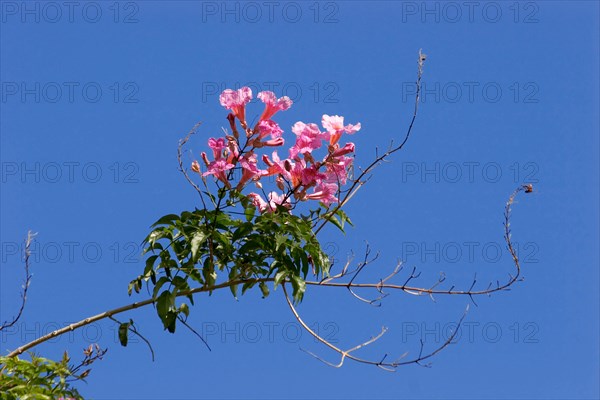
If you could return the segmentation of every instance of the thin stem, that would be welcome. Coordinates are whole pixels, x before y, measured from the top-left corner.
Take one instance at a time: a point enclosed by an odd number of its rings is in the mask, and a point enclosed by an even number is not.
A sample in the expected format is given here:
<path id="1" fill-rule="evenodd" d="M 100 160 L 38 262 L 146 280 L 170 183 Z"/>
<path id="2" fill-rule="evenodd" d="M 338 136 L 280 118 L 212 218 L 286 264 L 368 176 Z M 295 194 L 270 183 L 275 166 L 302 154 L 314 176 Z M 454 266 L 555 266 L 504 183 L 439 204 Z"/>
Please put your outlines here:
<path id="1" fill-rule="evenodd" d="M 23 286 L 23 290 L 21 294 L 21 302 L 20 307 L 15 317 L 13 317 L 11 321 L 5 321 L 0 327 L 0 331 L 7 328 L 12 327 L 21 317 L 24 310 L 27 299 L 28 288 L 29 288 L 31 281 L 30 267 L 30 263 L 29 259 L 31 254 L 30 247 L 36 234 L 30 231 L 28 232 L 25 244 L 24 257 L 24 262 L 25 280 Z"/>
<path id="2" fill-rule="evenodd" d="M 418 74 L 416 82 L 416 91 L 413 115 L 404 138 L 400 145 L 392 148 L 392 143 L 389 148 L 383 155 L 379 156 L 364 170 L 361 173 L 346 192 L 344 199 L 327 214 L 323 216 L 324 220 L 315 231 L 315 235 L 321 230 L 335 213 L 345 205 L 364 184 L 362 179 L 368 174 L 390 155 L 402 149 L 407 142 L 410 136 L 417 116 L 420 97 L 423 67 L 426 57 L 419 49 Z"/>

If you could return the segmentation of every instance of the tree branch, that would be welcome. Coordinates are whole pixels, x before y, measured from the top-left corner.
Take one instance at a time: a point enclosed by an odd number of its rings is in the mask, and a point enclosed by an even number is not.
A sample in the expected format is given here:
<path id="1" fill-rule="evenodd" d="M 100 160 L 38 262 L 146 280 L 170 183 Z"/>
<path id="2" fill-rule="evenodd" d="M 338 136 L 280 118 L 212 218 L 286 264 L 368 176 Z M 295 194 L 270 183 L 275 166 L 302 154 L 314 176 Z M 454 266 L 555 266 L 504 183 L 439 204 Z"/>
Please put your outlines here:
<path id="1" fill-rule="evenodd" d="M 27 350 L 62 334 L 69 332 L 103 319 L 112 317 L 115 315 L 128 311 L 146 306 L 155 303 L 155 299 L 151 298 L 140 302 L 136 302 L 110 310 L 101 313 L 84 319 L 80 321 L 49 333 L 16 349 L 7 355 L 7 357 L 15 357 Z M 273 281 L 275 278 L 258 278 L 250 280 L 244 279 L 229 281 L 209 287 L 205 286 L 177 293 L 176 297 L 186 296 L 202 292 L 208 292 L 219 289 L 249 282 L 250 281 L 256 283 Z"/>

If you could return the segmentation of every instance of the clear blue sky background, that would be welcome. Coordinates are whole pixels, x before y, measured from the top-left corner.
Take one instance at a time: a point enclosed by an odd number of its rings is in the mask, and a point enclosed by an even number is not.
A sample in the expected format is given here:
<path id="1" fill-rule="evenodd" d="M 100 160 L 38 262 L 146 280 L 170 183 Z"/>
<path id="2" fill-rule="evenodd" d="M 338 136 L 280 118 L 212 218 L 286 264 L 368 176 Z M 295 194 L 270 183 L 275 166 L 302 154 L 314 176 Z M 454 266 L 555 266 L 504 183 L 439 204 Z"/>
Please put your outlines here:
<path id="1" fill-rule="evenodd" d="M 105 321 L 38 347 L 43 356 L 58 357 L 66 348 L 77 360 L 83 347 L 94 341 L 109 349 L 104 361 L 97 363 L 82 393 L 94 399 L 306 398 L 599 398 L 599 311 L 598 54 L 599 10 L 597 2 L 478 2 L 471 10 L 460 2 L 365 2 L 353 1 L 276 3 L 271 11 L 264 3 L 147 1 L 79 3 L 71 10 L 61 3 L 2 1 L 0 32 L 1 128 L 1 320 L 9 319 L 17 309 L 22 270 L 18 249 L 28 229 L 38 232 L 32 267 L 33 279 L 24 318 L 15 328 L 0 335 L 3 353 L 57 327 L 128 302 L 127 283 L 143 269 L 138 245 L 158 216 L 197 207 L 197 198 L 177 170 L 176 143 L 198 120 L 205 122 L 190 146 L 196 156 L 227 122 L 216 93 L 222 88 L 248 84 L 291 96 L 297 103 L 278 120 L 288 135 L 295 120 L 319 122 L 323 113 L 344 115 L 350 123 L 361 121 L 363 128 L 355 137 L 358 164 L 366 165 L 378 148 L 402 137 L 412 112 L 418 48 L 427 54 L 421 110 L 408 147 L 382 168 L 347 208 L 356 225 L 344 236 L 330 230 L 321 236 L 339 265 L 353 249 L 359 259 L 367 242 L 382 255 L 364 279 L 385 277 L 399 257 L 424 272 L 418 282 L 429 286 L 443 270 L 449 284 L 468 288 L 476 271 L 479 285 L 507 277 L 513 268 L 502 241 L 502 211 L 507 197 L 520 183 L 534 181 L 535 194 L 517 199 L 512 231 L 523 261 L 525 281 L 511 291 L 475 300 L 458 343 L 433 358 L 433 369 L 409 366 L 392 373 L 348 362 L 341 370 L 328 367 L 299 350 L 300 346 L 335 362 L 336 356 L 301 333 L 278 290 L 265 300 L 253 291 L 236 302 L 228 292 L 198 297 L 189 322 L 208 339 L 212 352 L 188 331 L 164 332 L 151 307 L 128 314 L 155 346 L 155 363 L 141 341 L 122 349 L 115 338 L 115 324 Z M 389 326 L 388 335 L 362 353 L 370 357 L 418 353 L 420 336 L 433 350 L 470 302 L 466 297 L 428 299 L 395 292 L 377 309 L 358 302 L 345 291 L 310 288 L 300 310 L 308 322 L 342 347 L 351 347 Z M 249 115 L 261 112 L 261 104 L 251 103 Z"/>

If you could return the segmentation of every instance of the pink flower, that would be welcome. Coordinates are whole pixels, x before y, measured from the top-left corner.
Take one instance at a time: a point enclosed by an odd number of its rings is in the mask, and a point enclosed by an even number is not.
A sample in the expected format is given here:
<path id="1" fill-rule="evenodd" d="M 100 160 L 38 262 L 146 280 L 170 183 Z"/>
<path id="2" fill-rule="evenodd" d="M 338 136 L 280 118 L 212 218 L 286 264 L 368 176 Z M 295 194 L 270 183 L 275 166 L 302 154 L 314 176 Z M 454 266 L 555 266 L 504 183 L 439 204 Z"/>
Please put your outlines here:
<path id="1" fill-rule="evenodd" d="M 235 164 L 240 154 L 239 149 L 239 148 L 236 141 L 232 140 L 233 141 L 228 141 L 227 146 L 227 151 L 225 152 L 228 164 L 229 163 Z"/>
<path id="2" fill-rule="evenodd" d="M 302 122 L 296 122 L 292 128 L 293 133 L 297 136 L 295 145 L 289 150 L 290 158 L 297 159 L 299 154 L 309 153 L 316 149 L 321 147 L 323 136 L 324 135 L 319 129 L 317 125 L 312 123 L 306 124 Z"/>
<path id="3" fill-rule="evenodd" d="M 306 196 L 306 199 L 315 200 L 320 200 L 323 204 L 328 205 L 339 200 L 335 196 L 338 189 L 337 184 L 333 183 L 320 182 L 315 188 L 313 193 Z"/>
<path id="4" fill-rule="evenodd" d="M 257 96 L 265 105 L 265 109 L 262 114 L 260 118 L 261 121 L 270 119 L 276 112 L 286 110 L 290 108 L 292 104 L 292 100 L 288 97 L 284 96 L 278 99 L 274 93 L 270 91 L 261 91 Z"/>
<path id="5" fill-rule="evenodd" d="M 327 175 L 322 173 L 318 171 L 317 167 L 314 164 L 309 167 L 305 168 L 301 171 L 301 181 L 303 186 L 308 187 L 312 186 L 316 184 L 320 181 L 327 178 Z"/>
<path id="6" fill-rule="evenodd" d="M 291 179 L 291 183 L 294 188 L 302 184 L 303 171 L 305 170 L 306 164 L 304 160 L 297 160 L 297 162 L 288 161 L 290 168 L 289 172 Z"/>
<path id="7" fill-rule="evenodd" d="M 283 131 L 278 124 L 271 120 L 261 120 L 258 125 L 258 130 L 260 139 L 262 139 L 268 135 L 271 135 L 271 138 L 274 139 L 280 138 Z"/>
<path id="8" fill-rule="evenodd" d="M 259 194 L 255 193 L 251 193 L 247 195 L 251 200 L 253 205 L 258 208 L 261 212 L 263 212 L 267 209 L 269 205 L 268 204 Z"/>
<path id="9" fill-rule="evenodd" d="M 274 147 L 282 146 L 285 142 L 281 135 L 283 131 L 281 129 L 278 124 L 271 120 L 264 120 L 260 121 L 257 127 L 259 135 L 257 139 L 254 141 L 253 145 L 258 148 L 265 147 L 265 146 Z M 271 140 L 262 141 L 267 135 L 271 135 Z"/>
<path id="10" fill-rule="evenodd" d="M 341 157 L 328 162 L 327 161 L 326 168 L 326 176 L 325 181 L 335 183 L 346 184 L 349 170 L 353 162 L 353 158 L 349 157 Z"/>
<path id="11" fill-rule="evenodd" d="M 248 87 L 243 87 L 237 90 L 227 89 L 222 92 L 219 98 L 220 100 L 220 104 L 227 109 L 232 110 L 233 114 L 243 123 L 245 124 L 245 106 L 252 98 L 252 90 Z"/>
<path id="12" fill-rule="evenodd" d="M 277 192 L 272 192 L 268 194 L 269 200 L 269 206 L 271 211 L 275 211 L 277 210 L 277 206 L 282 206 L 289 209 L 291 208 L 291 205 L 289 201 L 289 198 L 286 198 L 286 196 L 282 194 L 281 195 L 276 193 Z"/>
<path id="13" fill-rule="evenodd" d="M 289 209 L 292 208 L 289 199 L 285 195 L 276 193 L 277 192 L 271 192 L 268 196 L 269 201 L 267 203 L 259 194 L 253 193 L 248 194 L 248 196 L 251 200 L 253 205 L 258 208 L 262 212 L 272 212 L 276 211 L 278 206 L 283 206 Z"/>
<path id="14" fill-rule="evenodd" d="M 230 184 L 227 178 L 225 171 L 232 169 L 234 165 L 227 162 L 225 159 L 221 158 L 221 159 L 216 160 L 209 163 L 207 172 L 203 173 L 203 176 L 214 175 L 218 179 L 224 183 L 228 187 L 230 187 Z"/>
<path id="15" fill-rule="evenodd" d="M 361 129 L 361 124 L 359 123 L 355 125 L 349 124 L 344 127 L 344 117 L 335 115 L 331 116 L 324 114 L 322 117 L 322 125 L 330 135 L 330 144 L 335 145 L 339 140 L 342 134 L 345 132 L 349 134 L 353 134 L 354 133 Z"/>
<path id="16" fill-rule="evenodd" d="M 254 142 L 254 146 L 259 148 L 262 147 L 276 147 L 283 146 L 284 142 L 286 141 L 282 139 L 284 138 L 278 138 L 276 139 L 272 139 L 265 142 Z"/>
<path id="17" fill-rule="evenodd" d="M 224 138 L 220 138 L 216 139 L 211 137 L 208 141 L 209 148 L 210 147 L 213 151 L 213 156 L 216 161 L 222 157 L 223 150 L 227 147 L 227 143 L 226 143 Z"/>
<path id="18" fill-rule="evenodd" d="M 277 151 L 272 152 L 272 160 L 269 159 L 267 155 L 263 155 L 262 159 L 268 167 L 267 171 L 265 175 L 268 176 L 272 175 L 279 174 L 286 178 L 288 180 L 292 180 L 291 175 L 289 171 L 285 167 L 285 160 L 281 160 L 278 155 Z"/>
<path id="19" fill-rule="evenodd" d="M 337 158 L 353 152 L 355 151 L 355 145 L 351 142 L 350 142 L 343 146 L 345 147 L 340 148 L 337 145 L 337 149 L 335 149 L 331 155 L 333 158 Z"/>
<path id="20" fill-rule="evenodd" d="M 242 168 L 242 176 L 238 184 L 237 189 L 240 190 L 243 188 L 244 184 L 251 179 L 258 179 L 262 176 L 264 171 L 258 169 L 256 155 L 252 153 L 251 154 L 240 157 L 239 162 Z"/>

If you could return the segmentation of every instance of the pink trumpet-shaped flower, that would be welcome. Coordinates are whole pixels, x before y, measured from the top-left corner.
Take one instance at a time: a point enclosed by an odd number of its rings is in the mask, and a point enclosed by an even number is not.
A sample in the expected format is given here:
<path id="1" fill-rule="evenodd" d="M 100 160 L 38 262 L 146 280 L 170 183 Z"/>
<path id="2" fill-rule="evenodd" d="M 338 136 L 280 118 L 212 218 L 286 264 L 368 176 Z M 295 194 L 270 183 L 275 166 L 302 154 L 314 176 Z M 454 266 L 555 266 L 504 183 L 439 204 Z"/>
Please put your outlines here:
<path id="1" fill-rule="evenodd" d="M 300 121 L 295 123 L 292 129 L 293 132 L 297 137 L 295 145 L 289 149 L 290 158 L 297 159 L 299 154 L 310 153 L 314 150 L 320 148 L 322 144 L 322 140 L 324 137 L 324 133 L 320 131 L 317 125 L 313 123 L 306 124 Z"/>
<path id="2" fill-rule="evenodd" d="M 254 146 L 258 148 L 265 147 L 277 147 L 281 146 L 285 143 L 284 139 L 280 137 L 280 138 L 268 140 L 264 142 L 256 142 L 255 141 Z"/>
<path id="3" fill-rule="evenodd" d="M 221 105 L 227 109 L 232 110 L 233 114 L 243 123 L 245 124 L 245 107 L 248 102 L 252 99 L 252 90 L 248 87 L 243 87 L 237 90 L 227 89 L 222 92 L 219 98 Z"/>
<path id="4" fill-rule="evenodd" d="M 203 176 L 214 175 L 218 179 L 224 183 L 227 187 L 231 186 L 228 180 L 226 175 L 226 171 L 231 169 L 235 166 L 227 162 L 225 159 L 221 158 L 221 159 L 216 160 L 209 163 L 207 172 L 203 173 Z"/>
<path id="5" fill-rule="evenodd" d="M 344 127 L 344 117 L 335 115 L 331 116 L 324 114 L 322 117 L 322 125 L 330 135 L 330 144 L 335 145 L 339 140 L 341 136 L 344 132 L 349 134 L 353 134 L 361 129 L 361 124 L 359 123 L 355 125 L 349 124 Z"/>
<path id="6" fill-rule="evenodd" d="M 251 179 L 255 179 L 257 180 L 262 176 L 264 171 L 258 169 L 257 164 L 257 159 L 255 154 L 251 154 L 244 156 L 240 157 L 239 162 L 241 166 L 243 171 L 242 176 L 237 186 L 238 191 L 242 189 L 245 183 Z"/>
<path id="7" fill-rule="evenodd" d="M 259 194 L 255 193 L 251 193 L 247 195 L 251 200 L 253 205 L 258 208 L 260 212 L 264 212 L 269 206 L 268 204 Z"/>
<path id="8" fill-rule="evenodd" d="M 350 142 L 343 146 L 345 147 L 335 149 L 331 155 L 333 158 L 337 158 L 353 152 L 355 151 L 355 147 L 354 143 Z"/>
<path id="9" fill-rule="evenodd" d="M 289 198 L 286 198 L 286 196 L 282 194 L 277 194 L 276 192 L 272 192 L 268 194 L 269 200 L 269 206 L 271 210 L 272 211 L 276 211 L 278 205 L 281 206 L 285 207 L 289 209 L 291 208 L 291 205 L 289 201 Z"/>
<path id="10" fill-rule="evenodd" d="M 315 164 L 314 164 L 309 167 L 302 169 L 301 174 L 301 181 L 303 186 L 307 188 L 312 186 L 316 184 L 320 181 L 327 178 L 327 175 L 320 172 Z"/>
<path id="11" fill-rule="evenodd" d="M 269 120 L 261 120 L 258 125 L 259 138 L 262 139 L 266 137 L 267 135 L 271 135 L 271 138 L 274 139 L 281 137 L 283 131 L 275 121 Z"/>
<path id="12" fill-rule="evenodd" d="M 320 182 L 315 186 L 314 192 L 306 196 L 306 199 L 315 200 L 320 200 L 323 204 L 328 205 L 339 200 L 335 196 L 338 189 L 338 185 L 334 183 Z"/>
<path id="13" fill-rule="evenodd" d="M 289 97 L 285 96 L 278 99 L 274 93 L 270 91 L 261 91 L 257 96 L 265 105 L 265 109 L 262 114 L 260 118 L 261 121 L 270 119 L 277 112 L 286 110 L 290 108 L 293 102 Z"/>
<path id="14" fill-rule="evenodd" d="M 224 138 L 220 138 L 216 139 L 215 138 L 211 138 L 207 141 L 209 146 L 213 151 L 213 158 L 216 160 L 222 158 L 223 150 L 227 148 L 227 144 Z"/>
<path id="15" fill-rule="evenodd" d="M 326 170 L 325 174 L 326 176 L 325 181 L 330 182 L 339 183 L 343 185 L 347 182 L 348 173 L 349 169 L 353 162 L 353 158 L 349 157 L 342 157 L 333 160 L 326 163 Z"/>
<path id="16" fill-rule="evenodd" d="M 236 141 L 232 140 L 233 141 L 228 141 L 227 146 L 227 153 L 226 151 L 227 158 L 227 162 L 230 163 L 235 164 L 240 154 L 239 148 Z"/>
<path id="17" fill-rule="evenodd" d="M 276 150 L 272 154 L 272 160 L 269 159 L 267 155 L 263 155 L 262 159 L 268 167 L 267 171 L 264 176 L 268 176 L 277 174 L 281 175 L 288 180 L 292 180 L 290 172 L 286 169 L 285 164 L 285 160 L 281 160 L 278 155 Z"/>
<path id="18" fill-rule="evenodd" d="M 277 210 L 277 206 L 283 206 L 289 209 L 292 208 L 289 199 L 285 195 L 276 193 L 277 192 L 271 192 L 268 196 L 268 202 L 263 199 L 260 195 L 256 193 L 251 193 L 247 195 L 251 200 L 253 205 L 258 208 L 262 212 L 273 212 Z"/>

